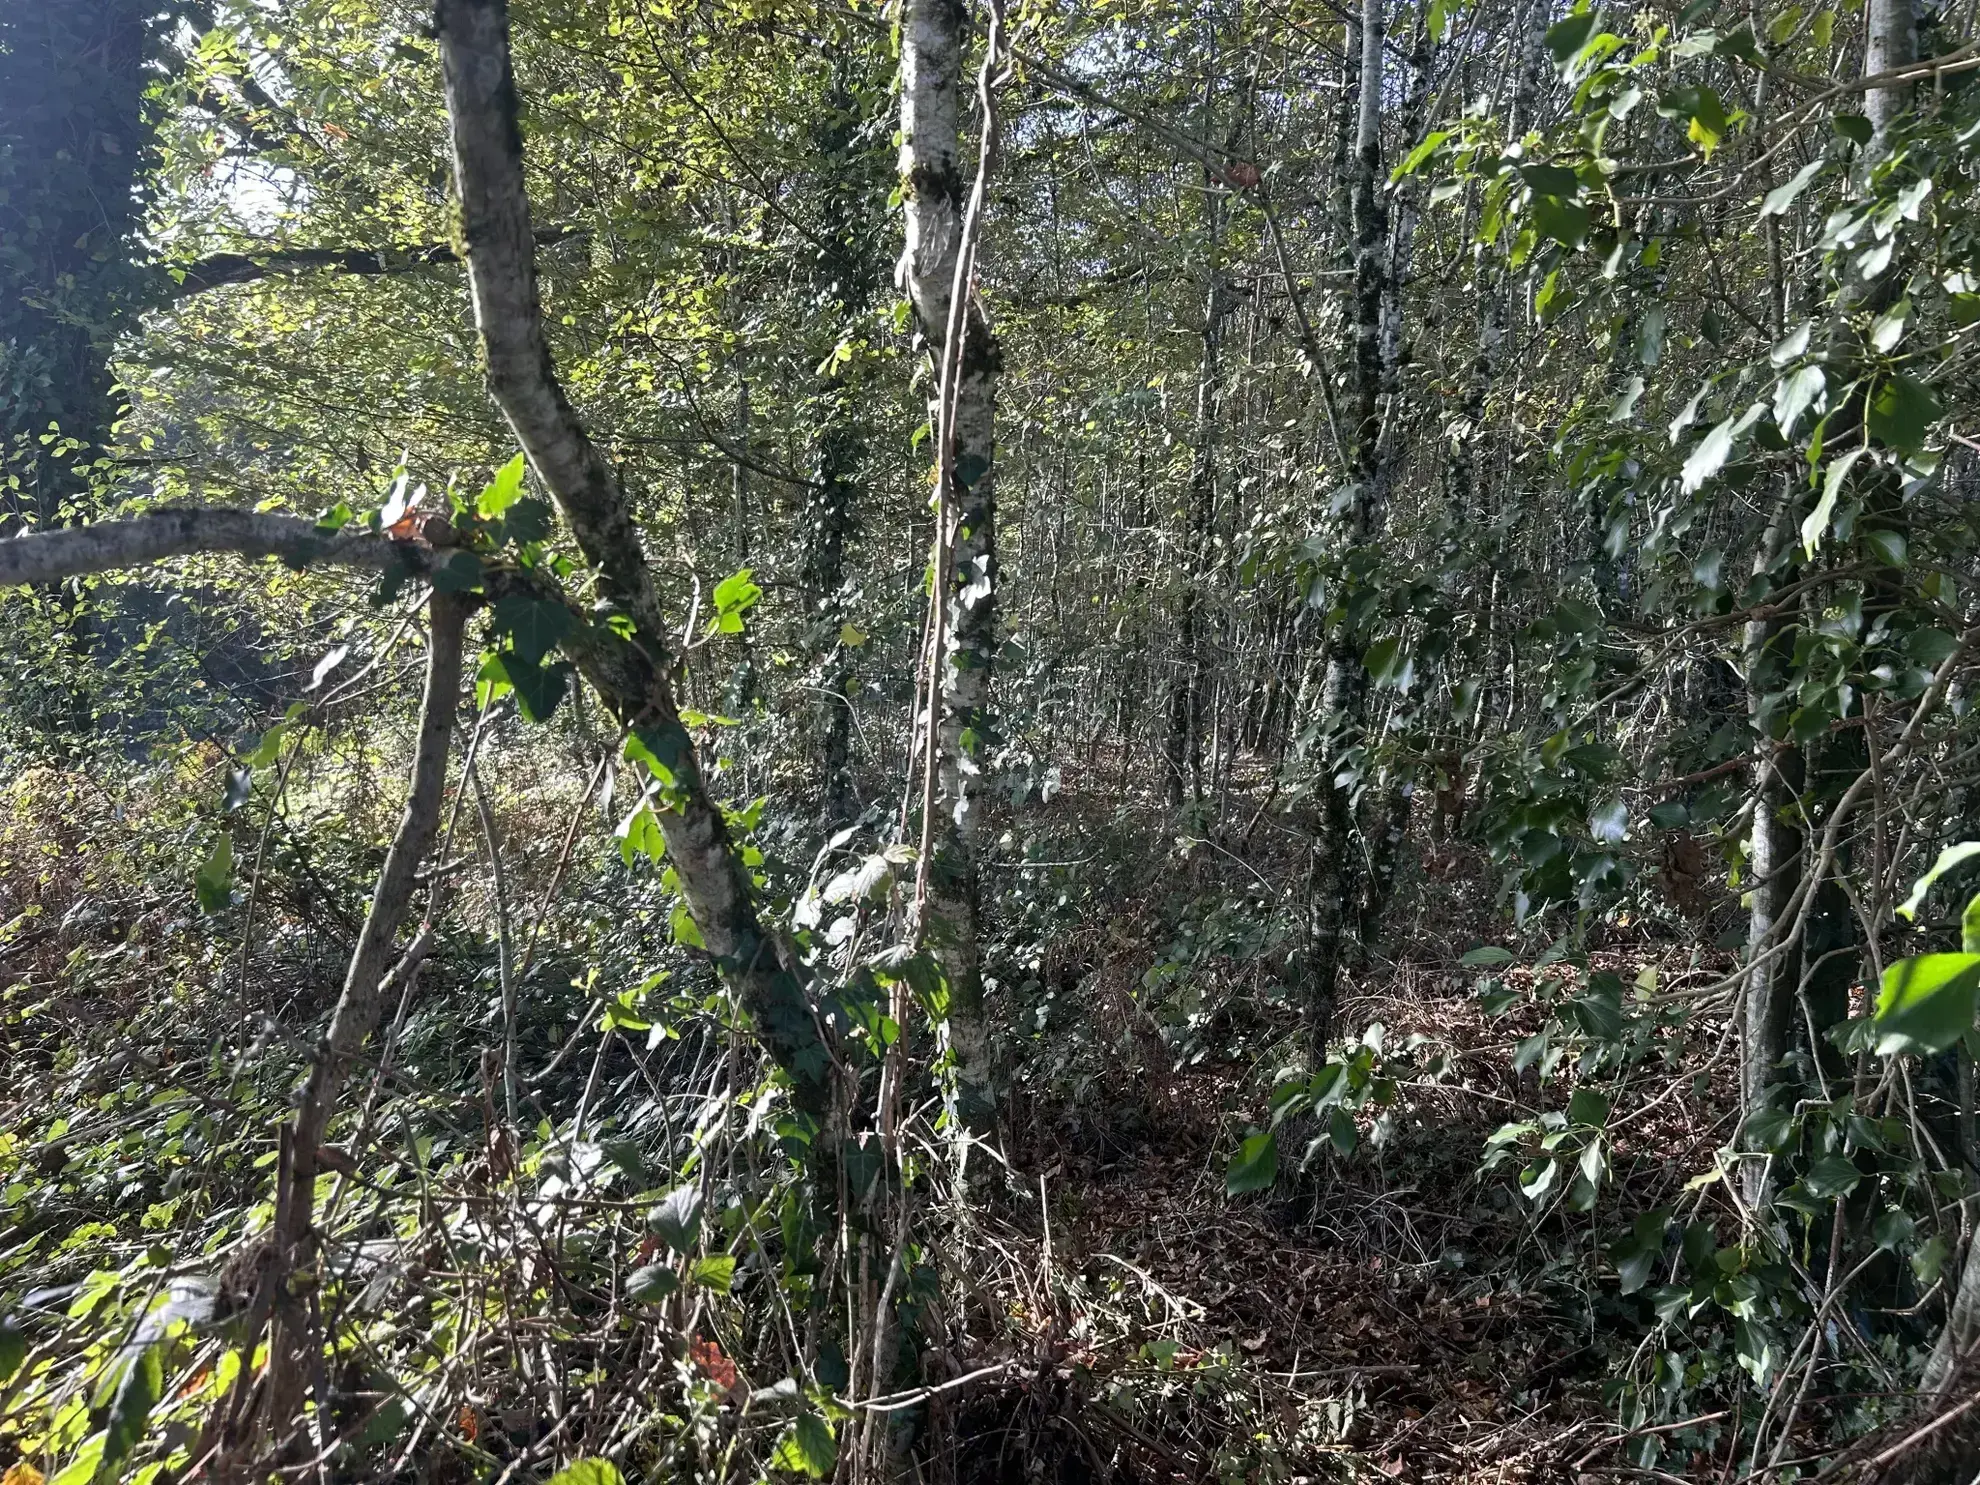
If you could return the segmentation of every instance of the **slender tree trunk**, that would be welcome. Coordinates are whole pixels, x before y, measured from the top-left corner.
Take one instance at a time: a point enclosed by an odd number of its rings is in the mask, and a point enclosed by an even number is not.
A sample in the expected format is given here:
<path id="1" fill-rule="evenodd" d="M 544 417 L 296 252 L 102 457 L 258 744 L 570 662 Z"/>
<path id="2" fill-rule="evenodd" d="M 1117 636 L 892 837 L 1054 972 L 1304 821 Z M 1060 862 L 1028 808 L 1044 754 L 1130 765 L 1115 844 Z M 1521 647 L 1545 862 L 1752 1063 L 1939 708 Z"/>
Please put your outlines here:
<path id="1" fill-rule="evenodd" d="M 1363 638 L 1344 626 L 1331 638 L 1320 700 L 1322 792 L 1320 827 L 1313 842 L 1309 886 L 1308 1038 L 1312 1055 L 1321 1055 L 1330 1026 L 1340 973 L 1348 958 L 1348 937 L 1358 929 L 1358 909 L 1368 872 L 1367 854 L 1356 825 L 1368 681 L 1362 658 Z M 1354 348 L 1348 428 L 1352 480 L 1342 538 L 1349 554 L 1366 549 L 1376 536 L 1382 508 L 1382 331 L 1388 276 L 1387 216 L 1381 196 L 1381 99 L 1384 70 L 1384 17 L 1382 0 L 1364 0 L 1358 19 L 1359 58 L 1350 188 L 1354 250 Z"/>
<path id="2" fill-rule="evenodd" d="M 1770 616 L 1749 621 L 1744 634 L 1745 685 L 1755 758 L 1756 800 L 1749 847 L 1748 971 L 1743 991 L 1742 1108 L 1748 1118 L 1767 1103 L 1785 1053 L 1801 967 L 1798 946 L 1784 941 L 1783 911 L 1799 883 L 1802 840 L 1791 813 L 1796 806 L 1788 772 L 1798 760 L 1773 747 L 1767 697 L 1778 688 L 1783 657 L 1778 653 L 1787 626 Z M 1752 563 L 1755 578 L 1770 576 L 1790 536 L 1795 491 L 1784 492 Z M 1764 1159 L 1747 1163 L 1743 1176 L 1746 1201 L 1757 1209 L 1769 1196 Z"/>
<path id="3" fill-rule="evenodd" d="M 959 0 L 909 0 L 902 23 L 901 172 L 906 210 L 906 244 L 900 271 L 923 343 L 936 365 L 944 352 L 956 292 L 968 296 L 954 320 L 964 338 L 955 369 L 953 480 L 946 494 L 950 556 L 936 736 L 938 775 L 928 906 L 930 941 L 949 982 L 950 1005 L 944 1036 L 954 1063 L 958 1115 L 972 1128 L 987 1128 L 995 1117 L 994 1064 L 983 998 L 976 853 L 983 803 L 977 783 L 988 750 L 990 683 L 996 640 L 997 560 L 995 537 L 995 408 L 1002 353 L 970 284 L 955 284 L 965 215 L 958 132 L 964 13 Z"/>
<path id="4" fill-rule="evenodd" d="M 447 758 L 460 693 L 463 633 L 469 607 L 465 598 L 435 591 L 429 600 L 430 631 L 427 666 L 410 787 L 397 831 L 389 848 L 331 1020 L 319 1042 L 299 1098 L 295 1121 L 283 1132 L 271 1261 L 261 1270 L 265 1301 L 273 1315 L 266 1421 L 279 1437 L 301 1406 L 305 1359 L 317 1355 L 308 1317 L 290 1277 L 310 1270 L 315 1258 L 314 1199 L 321 1150 L 350 1061 L 378 1024 L 386 994 L 388 966 L 409 910 L 417 873 L 436 837 L 445 786 Z"/>
<path id="5" fill-rule="evenodd" d="M 670 679 L 670 637 L 638 534 L 615 476 L 577 418 L 558 380 L 543 329 L 508 33 L 506 0 L 441 0 L 436 16 L 470 284 L 490 390 L 596 576 L 596 595 L 632 627 L 629 641 L 601 629 L 588 637 L 582 669 L 623 723 L 637 727 L 648 749 L 665 764 L 658 822 L 689 913 L 773 1058 L 791 1079 L 796 1104 L 815 1119 L 829 1112 L 831 1059 L 792 960 L 760 920 L 748 875 L 734 849 L 721 808 L 709 795 L 689 734 L 680 719 Z"/>

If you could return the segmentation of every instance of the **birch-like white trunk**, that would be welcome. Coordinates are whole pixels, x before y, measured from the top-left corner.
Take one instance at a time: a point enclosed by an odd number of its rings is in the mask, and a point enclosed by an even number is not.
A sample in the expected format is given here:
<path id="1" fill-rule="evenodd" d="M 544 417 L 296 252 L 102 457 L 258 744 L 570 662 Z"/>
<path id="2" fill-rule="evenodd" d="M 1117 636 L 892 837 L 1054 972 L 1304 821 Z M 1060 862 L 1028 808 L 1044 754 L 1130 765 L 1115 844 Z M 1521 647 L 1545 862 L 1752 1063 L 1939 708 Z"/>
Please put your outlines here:
<path id="1" fill-rule="evenodd" d="M 957 1114 L 972 1128 L 983 1129 L 995 1120 L 994 1061 L 983 1000 L 976 854 L 982 805 L 979 783 L 989 735 L 988 711 L 995 642 L 997 581 L 994 494 L 995 402 L 1001 358 L 989 323 L 972 297 L 964 309 L 953 423 L 955 476 L 947 493 L 951 558 L 936 735 L 938 754 L 937 819 L 931 837 L 928 938 L 949 982 L 950 1012 L 942 1033 L 954 1061 Z M 912 303 L 917 330 L 934 363 L 940 363 L 950 318 L 965 212 L 959 144 L 964 13 L 959 0 L 907 0 L 902 33 L 901 173 L 907 222 L 899 278 Z"/>

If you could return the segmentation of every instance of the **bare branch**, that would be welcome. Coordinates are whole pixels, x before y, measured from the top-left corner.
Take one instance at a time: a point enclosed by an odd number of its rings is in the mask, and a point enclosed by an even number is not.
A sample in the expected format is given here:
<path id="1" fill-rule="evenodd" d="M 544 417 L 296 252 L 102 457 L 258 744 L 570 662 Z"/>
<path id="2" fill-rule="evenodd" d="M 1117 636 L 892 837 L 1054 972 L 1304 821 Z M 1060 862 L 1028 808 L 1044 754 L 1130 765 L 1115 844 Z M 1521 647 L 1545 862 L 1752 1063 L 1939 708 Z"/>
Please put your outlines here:
<path id="1" fill-rule="evenodd" d="M 393 560 L 395 549 L 409 553 L 420 550 L 368 531 L 326 535 L 307 519 L 218 507 L 172 508 L 138 517 L 37 532 L 0 541 L 0 587 L 47 584 L 86 575 L 152 564 L 169 558 L 200 553 L 232 552 L 250 558 L 277 557 L 296 567 L 321 561 L 381 570 Z"/>

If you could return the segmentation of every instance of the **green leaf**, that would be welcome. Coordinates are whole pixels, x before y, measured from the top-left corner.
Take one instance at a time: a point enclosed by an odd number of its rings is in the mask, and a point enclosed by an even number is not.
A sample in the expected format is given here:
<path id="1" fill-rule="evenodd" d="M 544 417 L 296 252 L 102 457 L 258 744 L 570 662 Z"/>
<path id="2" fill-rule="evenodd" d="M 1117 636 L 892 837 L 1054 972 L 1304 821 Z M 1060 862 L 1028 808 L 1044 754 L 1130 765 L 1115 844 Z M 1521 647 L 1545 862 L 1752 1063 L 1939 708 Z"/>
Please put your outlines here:
<path id="1" fill-rule="evenodd" d="M 1880 388 L 1870 404 L 1867 421 L 1870 434 L 1887 446 L 1909 453 L 1916 452 L 1923 446 L 1929 427 L 1939 419 L 1942 409 L 1936 394 L 1929 388 L 1907 375 L 1900 374 L 1892 378 Z"/>
<path id="2" fill-rule="evenodd" d="M 1785 1148 L 1793 1132 L 1794 1120 L 1791 1111 L 1770 1106 L 1764 1106 L 1754 1110 L 1744 1123 L 1745 1138 L 1754 1149 L 1771 1152 L 1778 1152 Z"/>
<path id="3" fill-rule="evenodd" d="M 761 596 L 762 589 L 752 581 L 753 569 L 744 568 L 719 582 L 713 591 L 712 598 L 717 610 L 723 613 L 741 612 L 755 605 Z"/>
<path id="4" fill-rule="evenodd" d="M 1654 827 L 1664 830 L 1674 830 L 1684 827 L 1689 821 L 1688 807 L 1680 801 L 1664 801 L 1650 807 L 1648 814 L 1649 821 Z"/>
<path id="5" fill-rule="evenodd" d="M 1337 1152 L 1344 1158 L 1352 1155 L 1358 1146 L 1359 1136 L 1352 1116 L 1339 1104 L 1332 1109 L 1329 1121 L 1329 1137 Z"/>
<path id="6" fill-rule="evenodd" d="M 1268 1188 L 1276 1181 L 1279 1164 L 1279 1154 L 1275 1133 L 1268 1131 L 1247 1138 L 1229 1164 L 1226 1174 L 1227 1195 L 1234 1196 Z"/>
<path id="7" fill-rule="evenodd" d="M 1866 116 L 1854 114 L 1837 114 L 1831 118 L 1832 126 L 1837 134 L 1861 148 L 1867 146 L 1873 136 L 1873 125 Z"/>
<path id="8" fill-rule="evenodd" d="M 1974 1025 L 1976 991 L 1980 991 L 1980 953 L 1927 954 L 1901 960 L 1885 969 L 1873 1020 L 1880 1037 L 1875 1048 L 1880 1056 L 1907 1052 L 1936 1053 L 1949 1048 Z"/>
<path id="9" fill-rule="evenodd" d="M 501 516 L 522 497 L 525 468 L 525 456 L 519 452 L 501 469 L 479 495 L 475 503 L 476 514 L 485 520 L 492 520 Z"/>
<path id="10" fill-rule="evenodd" d="M 1452 137 L 1451 131 L 1432 131 L 1416 146 L 1392 175 L 1392 181 L 1398 180 L 1413 173 L 1434 155 L 1445 142 Z"/>
<path id="11" fill-rule="evenodd" d="M 1965 842 L 1944 848 L 1929 870 L 1915 881 L 1905 901 L 1896 910 L 1897 915 L 1909 920 L 1914 919 L 1929 890 L 1947 873 L 1980 854 L 1980 842 Z"/>
<path id="12" fill-rule="evenodd" d="M 1829 1155 L 1814 1161 L 1802 1176 L 1802 1184 L 1812 1196 L 1824 1201 L 1847 1195 L 1862 1180 L 1862 1174 L 1853 1162 L 1843 1155 Z"/>
<path id="13" fill-rule="evenodd" d="M 1689 85 L 1668 91 L 1660 101 L 1659 112 L 1666 117 L 1688 121 L 1687 135 L 1708 159 L 1727 133 L 1729 125 L 1722 101 L 1711 88 L 1700 85 Z"/>
<path id="14" fill-rule="evenodd" d="M 524 546 L 543 540 L 549 533 L 552 523 L 552 511 L 547 502 L 533 497 L 526 497 L 516 503 L 494 529 L 493 536 L 497 543 Z"/>
<path id="15" fill-rule="evenodd" d="M 430 579 L 437 592 L 464 593 L 479 591 L 483 581 L 483 571 L 481 561 L 475 553 L 464 549 L 453 549 L 431 572 Z"/>
<path id="16" fill-rule="evenodd" d="M 1805 555 L 1812 558 L 1831 522 L 1840 492 L 1851 468 L 1868 451 L 1857 447 L 1830 463 L 1825 476 L 1822 495 L 1813 511 L 1802 523 L 1801 536 Z"/>
<path id="17" fill-rule="evenodd" d="M 16 1319 L 10 1315 L 0 1318 L 0 1388 L 4 1388 L 24 1361 L 28 1350 L 28 1339 Z"/>
<path id="18" fill-rule="evenodd" d="M 548 720 L 566 693 L 573 669 L 568 662 L 560 661 L 548 666 L 536 665 L 517 652 L 502 657 L 506 678 L 516 694 L 523 715 L 528 721 L 540 723 Z"/>
<path id="19" fill-rule="evenodd" d="M 153 1409 L 162 1396 L 164 1386 L 162 1345 L 154 1344 L 146 1347 L 130 1361 L 112 1399 L 107 1421 L 103 1451 L 98 1468 L 99 1473 L 115 1479 L 119 1467 L 143 1437 Z"/>
<path id="20" fill-rule="evenodd" d="M 550 1478 L 546 1485 L 624 1485 L 624 1480 L 619 1468 L 608 1460 L 592 1458 L 576 1461 Z"/>
<path id="21" fill-rule="evenodd" d="M 231 903 L 234 874 L 234 850 L 231 835 L 223 831 L 204 862 L 195 874 L 194 885 L 197 899 L 202 909 L 209 913 L 218 913 Z"/>
<path id="22" fill-rule="evenodd" d="M 1460 967 L 1471 968 L 1492 967 L 1512 962 L 1516 956 L 1510 951 L 1497 945 L 1482 945 L 1469 950 L 1459 959 Z"/>
<path id="23" fill-rule="evenodd" d="M 1571 1094 L 1567 1112 L 1568 1118 L 1571 1124 L 1597 1128 L 1605 1127 L 1610 1111 L 1610 1099 L 1590 1088 L 1578 1087 Z"/>
<path id="24" fill-rule="evenodd" d="M 626 1291 L 630 1297 L 644 1303 L 659 1303 L 679 1289 L 679 1276 L 669 1263 L 653 1263 L 634 1270 L 626 1279 Z"/>
<path id="25" fill-rule="evenodd" d="M 675 1251 L 685 1255 L 698 1243 L 704 1201 L 699 1186 L 692 1184 L 685 1184 L 668 1191 L 648 1213 L 646 1220 L 649 1230 L 660 1237 Z"/>
<path id="26" fill-rule="evenodd" d="M 1777 382 L 1773 397 L 1773 410 L 1776 423 L 1784 437 L 1792 437 L 1794 428 L 1802 415 L 1826 391 L 1826 377 L 1821 367 L 1810 365 Z"/>
<path id="27" fill-rule="evenodd" d="M 1682 471 L 1680 485 L 1683 493 L 1694 493 L 1719 472 L 1731 455 L 1741 437 L 1764 412 L 1763 404 L 1755 403 L 1740 414 L 1726 418 L 1709 431 L 1687 459 Z"/>
<path id="28" fill-rule="evenodd" d="M 1535 195 L 1532 204 L 1533 222 L 1541 235 L 1560 243 L 1571 250 L 1578 248 L 1585 242 L 1590 224 L 1590 215 L 1587 207 L 1578 202 L 1556 200 L 1552 197 Z"/>
<path id="29" fill-rule="evenodd" d="M 656 817 L 649 806 L 641 804 L 628 814 L 615 832 L 623 862 L 630 867 L 636 855 L 644 855 L 657 864 L 665 859 L 665 842 Z"/>
<path id="30" fill-rule="evenodd" d="M 541 600 L 522 594 L 512 594 L 499 601 L 494 608 L 493 617 L 497 631 L 508 635 L 513 653 L 532 665 L 539 665 L 561 642 L 574 626 L 574 618 L 565 606 L 557 602 Z"/>
<path id="31" fill-rule="evenodd" d="M 731 1291 L 736 1267 L 736 1258 L 728 1253 L 704 1256 L 696 1261 L 689 1268 L 689 1281 L 699 1286 L 724 1293 Z"/>
<path id="32" fill-rule="evenodd" d="M 1786 214 L 1800 194 L 1821 170 L 1824 160 L 1818 155 L 1787 181 L 1768 192 L 1763 199 L 1759 213 L 1760 219 Z"/>
<path id="33" fill-rule="evenodd" d="M 685 902 L 676 902 L 670 915 L 670 929 L 675 942 L 684 947 L 707 951 L 706 940 Z"/>
<path id="34" fill-rule="evenodd" d="M 799 1415 L 779 1442 L 771 1461 L 771 1469 L 803 1474 L 814 1479 L 826 1478 L 837 1464 L 837 1445 L 830 1425 L 819 1413 L 808 1409 Z"/>
<path id="35" fill-rule="evenodd" d="M 1604 845 L 1616 845 L 1626 840 L 1628 817 L 1627 810 L 1621 798 L 1612 798 L 1593 807 L 1587 820 L 1591 836 L 1597 843 Z"/>
<path id="36" fill-rule="evenodd" d="M 1593 32 L 1597 19 L 1596 15 L 1591 11 L 1582 14 L 1570 16 L 1552 25 L 1545 34 L 1545 41 L 1557 67 L 1565 69 L 1588 41 Z"/>

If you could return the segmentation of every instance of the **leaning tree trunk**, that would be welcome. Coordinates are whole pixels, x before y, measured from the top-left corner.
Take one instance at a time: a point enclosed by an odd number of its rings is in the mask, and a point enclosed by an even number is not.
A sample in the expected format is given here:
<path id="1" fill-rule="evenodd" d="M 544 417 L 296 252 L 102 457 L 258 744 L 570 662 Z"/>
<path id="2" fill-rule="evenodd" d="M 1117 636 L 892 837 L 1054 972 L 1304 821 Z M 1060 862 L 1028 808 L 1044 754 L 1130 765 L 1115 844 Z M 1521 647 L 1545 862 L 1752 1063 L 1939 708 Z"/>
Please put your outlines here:
<path id="1" fill-rule="evenodd" d="M 967 282 L 957 283 L 965 217 L 959 153 L 959 119 L 964 13 L 959 0 L 909 0 L 902 28 L 900 169 L 906 210 L 906 241 L 899 274 L 913 307 L 917 332 L 935 366 L 951 361 L 954 384 L 948 488 L 941 492 L 948 527 L 937 536 L 947 549 L 943 655 L 938 656 L 940 703 L 934 730 L 938 773 L 928 879 L 928 939 L 949 983 L 949 1012 L 943 1033 L 954 1064 L 956 1111 L 965 1124 L 980 1131 L 995 1121 L 994 1066 L 983 996 L 976 854 L 983 800 L 978 783 L 988 744 L 990 684 L 996 639 L 995 402 L 1002 357 L 986 315 Z M 937 408 L 930 421 L 939 432 L 944 422 Z M 949 353 L 952 333 L 962 342 Z"/>
<path id="2" fill-rule="evenodd" d="M 747 873 L 733 848 L 721 807 L 710 795 L 670 684 L 671 642 L 638 533 L 615 476 L 581 425 L 557 377 L 543 328 L 509 42 L 506 0 L 439 0 L 436 18 L 469 278 L 490 391 L 595 574 L 597 596 L 631 627 L 631 639 L 619 640 L 602 627 L 591 634 L 582 669 L 623 723 L 635 728 L 669 776 L 658 781 L 659 826 L 686 905 L 709 951 L 740 998 L 763 1044 L 791 1080 L 798 1106 L 813 1117 L 825 1116 L 830 1104 L 830 1057 L 793 962 L 761 922 Z"/>

